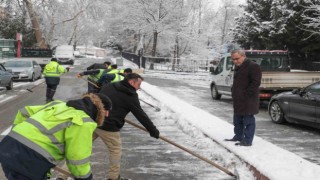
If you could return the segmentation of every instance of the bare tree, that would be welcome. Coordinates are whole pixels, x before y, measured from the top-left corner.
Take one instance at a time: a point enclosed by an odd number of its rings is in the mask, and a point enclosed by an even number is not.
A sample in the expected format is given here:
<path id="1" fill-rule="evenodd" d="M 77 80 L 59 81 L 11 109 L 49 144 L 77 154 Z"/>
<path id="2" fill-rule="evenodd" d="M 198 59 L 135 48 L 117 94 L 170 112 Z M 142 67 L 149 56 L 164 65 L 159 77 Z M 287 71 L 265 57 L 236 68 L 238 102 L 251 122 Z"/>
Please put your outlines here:
<path id="1" fill-rule="evenodd" d="M 39 22 L 38 17 L 35 11 L 34 10 L 31 0 L 23 0 L 26 5 L 28 13 L 29 14 L 33 29 L 34 29 L 37 42 L 37 45 L 41 48 L 48 48 L 48 45 L 43 35 L 40 23 Z"/>

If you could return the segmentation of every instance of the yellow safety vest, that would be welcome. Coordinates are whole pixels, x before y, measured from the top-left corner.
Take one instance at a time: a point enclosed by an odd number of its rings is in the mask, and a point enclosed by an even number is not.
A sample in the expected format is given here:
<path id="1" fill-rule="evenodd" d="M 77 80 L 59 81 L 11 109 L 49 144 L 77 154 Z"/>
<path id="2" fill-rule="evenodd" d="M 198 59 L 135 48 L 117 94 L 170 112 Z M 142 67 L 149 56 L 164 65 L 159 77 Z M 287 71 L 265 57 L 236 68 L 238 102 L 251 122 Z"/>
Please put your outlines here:
<path id="1" fill-rule="evenodd" d="M 97 126 L 97 124 L 83 111 L 67 106 L 63 101 L 54 101 L 45 105 L 37 106 L 27 106 L 23 109 L 19 110 L 14 121 L 14 126 L 12 130 L 8 135 L 13 138 L 32 149 L 40 154 L 50 162 L 57 165 L 59 161 L 66 159 L 67 165 L 71 173 L 77 178 L 88 178 L 91 174 L 91 167 L 89 157 L 90 159 L 92 148 L 92 139 L 93 133 Z"/>
<path id="2" fill-rule="evenodd" d="M 60 77 L 60 75 L 67 72 L 67 71 L 64 67 L 60 65 L 56 62 L 54 61 L 52 61 L 46 65 L 44 69 L 43 73 L 45 77 Z"/>

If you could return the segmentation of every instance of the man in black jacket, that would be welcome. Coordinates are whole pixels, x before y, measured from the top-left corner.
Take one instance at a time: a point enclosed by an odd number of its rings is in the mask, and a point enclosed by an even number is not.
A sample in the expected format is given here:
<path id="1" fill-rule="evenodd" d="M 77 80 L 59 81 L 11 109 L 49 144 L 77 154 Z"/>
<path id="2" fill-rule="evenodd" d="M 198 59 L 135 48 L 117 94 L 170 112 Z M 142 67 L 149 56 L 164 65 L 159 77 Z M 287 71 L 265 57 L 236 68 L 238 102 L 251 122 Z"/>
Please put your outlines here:
<path id="1" fill-rule="evenodd" d="M 105 69 L 105 72 L 107 72 L 111 70 L 111 65 L 110 67 L 111 63 L 108 61 L 107 61 L 102 64 L 98 63 L 95 63 L 91 65 L 88 68 L 87 66 L 87 71 L 92 71 L 101 69 Z M 98 92 L 97 88 L 92 84 L 93 82 L 95 85 L 97 83 L 96 81 L 98 80 L 100 76 L 99 75 L 98 79 L 94 79 L 96 78 L 94 77 L 95 73 L 91 73 L 93 74 L 84 74 L 87 75 L 91 75 L 87 77 L 89 82 L 88 83 L 88 93 L 94 92 Z M 98 70 L 98 72 L 97 75 L 99 72 Z M 89 83 L 91 82 L 92 82 L 92 83 Z"/>
<path id="2" fill-rule="evenodd" d="M 126 116 L 130 111 L 137 119 L 149 132 L 150 136 L 158 139 L 160 134 L 158 130 L 141 107 L 140 104 L 137 92 L 136 92 L 140 87 L 143 78 L 139 75 L 135 73 L 126 75 L 123 81 L 108 84 L 107 86 L 103 86 L 99 93 L 107 95 L 111 100 L 113 105 L 112 110 L 107 118 L 106 117 L 103 124 L 101 127 L 97 128 L 95 132 L 104 142 L 107 145 L 109 153 L 109 158 L 108 177 L 110 180 L 121 179 L 120 175 L 120 171 L 121 151 L 122 147 L 120 134 L 120 130 L 124 125 Z"/>

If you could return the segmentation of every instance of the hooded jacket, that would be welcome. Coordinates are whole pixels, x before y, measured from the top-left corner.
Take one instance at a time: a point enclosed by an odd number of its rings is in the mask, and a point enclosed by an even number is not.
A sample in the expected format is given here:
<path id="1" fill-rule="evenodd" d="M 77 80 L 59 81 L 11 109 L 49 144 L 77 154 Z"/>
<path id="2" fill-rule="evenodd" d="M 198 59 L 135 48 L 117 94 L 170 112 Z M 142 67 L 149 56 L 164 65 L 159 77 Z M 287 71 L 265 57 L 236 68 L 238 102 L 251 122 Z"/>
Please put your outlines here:
<path id="1" fill-rule="evenodd" d="M 69 170 L 75 177 L 75 179 L 80 179 L 87 180 L 92 179 L 92 173 L 89 159 L 91 155 L 92 145 L 92 136 L 97 124 L 93 119 L 97 118 L 97 109 L 88 96 L 84 98 L 76 100 L 72 100 L 66 103 L 59 101 L 54 101 L 45 105 L 35 106 L 27 106 L 19 111 L 14 121 L 14 126 L 11 132 L 4 139 L 0 144 L 0 161 L 2 165 L 14 170 L 32 179 L 43 179 L 48 171 L 63 159 L 66 159 Z"/>
<path id="2" fill-rule="evenodd" d="M 59 84 L 60 80 L 60 76 L 65 73 L 68 71 L 63 67 L 64 66 L 59 65 L 59 63 L 55 61 L 51 61 L 51 62 L 47 64 L 44 68 L 43 75 L 45 76 L 46 84 L 56 85 Z"/>
<path id="3" fill-rule="evenodd" d="M 109 113 L 109 115 L 104 121 L 103 125 L 98 128 L 108 131 L 114 132 L 119 131 L 124 126 L 125 120 L 126 115 L 130 112 L 134 115 L 141 124 L 149 131 L 151 135 L 159 133 L 159 132 L 147 115 L 143 110 L 140 105 L 138 95 L 134 87 L 132 87 L 125 79 L 123 81 L 112 83 L 102 87 L 99 93 L 105 94 L 111 99 L 112 103 L 112 109 Z"/>

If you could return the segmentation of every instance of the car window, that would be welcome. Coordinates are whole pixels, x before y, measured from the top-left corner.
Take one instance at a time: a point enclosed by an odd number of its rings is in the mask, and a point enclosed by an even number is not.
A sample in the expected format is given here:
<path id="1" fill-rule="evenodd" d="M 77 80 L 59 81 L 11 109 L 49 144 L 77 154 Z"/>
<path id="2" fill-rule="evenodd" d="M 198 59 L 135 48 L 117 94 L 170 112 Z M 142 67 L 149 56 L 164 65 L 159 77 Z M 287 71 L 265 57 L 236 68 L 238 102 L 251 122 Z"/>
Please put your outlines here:
<path id="1" fill-rule="evenodd" d="M 320 94 L 320 82 L 319 82 L 315 84 L 313 84 L 308 87 L 307 88 L 306 90 L 311 93 L 316 94 Z"/>
<path id="2" fill-rule="evenodd" d="M 29 61 L 6 61 L 5 66 L 6 67 L 32 67 L 32 63 Z"/>
<path id="3" fill-rule="evenodd" d="M 224 61 L 225 63 L 224 58 L 222 58 L 219 63 L 216 69 L 215 70 L 214 74 L 219 74 L 223 71 L 224 63 Z"/>
<path id="4" fill-rule="evenodd" d="M 232 60 L 231 57 L 227 57 L 226 66 L 227 71 L 228 70 L 232 69 L 233 65 L 234 65 Z"/>

